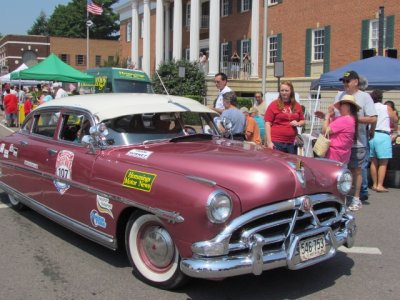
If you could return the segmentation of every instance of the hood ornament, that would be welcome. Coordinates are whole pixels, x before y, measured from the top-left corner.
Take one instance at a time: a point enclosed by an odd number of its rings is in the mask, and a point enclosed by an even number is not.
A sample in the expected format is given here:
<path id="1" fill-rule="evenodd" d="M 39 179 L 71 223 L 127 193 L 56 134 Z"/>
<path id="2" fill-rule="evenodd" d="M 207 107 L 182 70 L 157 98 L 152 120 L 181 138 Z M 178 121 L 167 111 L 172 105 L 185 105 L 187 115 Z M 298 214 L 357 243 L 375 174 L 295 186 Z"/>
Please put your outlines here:
<path id="1" fill-rule="evenodd" d="M 304 197 L 302 201 L 300 209 L 305 213 L 309 213 L 311 211 L 312 207 L 312 203 L 309 197 Z"/>

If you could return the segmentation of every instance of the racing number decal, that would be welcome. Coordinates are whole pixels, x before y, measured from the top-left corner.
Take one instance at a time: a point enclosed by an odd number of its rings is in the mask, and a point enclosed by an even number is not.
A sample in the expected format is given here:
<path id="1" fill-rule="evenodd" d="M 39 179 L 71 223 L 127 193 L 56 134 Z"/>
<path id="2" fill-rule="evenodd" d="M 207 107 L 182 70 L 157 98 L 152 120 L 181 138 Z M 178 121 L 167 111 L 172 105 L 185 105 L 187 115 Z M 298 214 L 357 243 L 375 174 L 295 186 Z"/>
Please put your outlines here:
<path id="1" fill-rule="evenodd" d="M 72 168 L 74 156 L 74 153 L 70 151 L 65 150 L 61 150 L 58 154 L 56 162 L 56 167 L 55 165 L 56 170 L 55 174 L 62 179 L 71 180 L 72 176 Z M 56 188 L 61 195 L 62 195 L 69 189 L 70 185 L 64 182 L 63 182 L 56 179 L 53 181 Z"/>

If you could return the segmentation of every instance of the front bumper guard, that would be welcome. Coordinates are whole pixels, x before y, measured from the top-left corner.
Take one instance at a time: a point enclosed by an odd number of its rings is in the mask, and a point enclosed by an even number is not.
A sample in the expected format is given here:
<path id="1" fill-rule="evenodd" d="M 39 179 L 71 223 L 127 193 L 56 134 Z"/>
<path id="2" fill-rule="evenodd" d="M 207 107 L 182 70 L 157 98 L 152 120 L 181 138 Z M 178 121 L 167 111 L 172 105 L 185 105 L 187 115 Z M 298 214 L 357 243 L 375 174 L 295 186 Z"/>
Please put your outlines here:
<path id="1" fill-rule="evenodd" d="M 255 275 L 260 275 L 263 271 L 283 267 L 293 270 L 301 269 L 321 262 L 330 259 L 335 255 L 338 248 L 343 245 L 349 248 L 353 246 L 357 231 L 355 219 L 352 215 L 343 215 L 344 227 L 334 233 L 330 227 L 322 227 L 306 231 L 299 234 L 293 234 L 288 237 L 285 248 L 281 250 L 263 252 L 264 240 L 262 236 L 258 234 L 254 235 L 250 243 L 248 254 L 228 255 L 217 257 L 194 257 L 182 260 L 180 265 L 182 272 L 191 277 L 209 279 L 217 279 L 253 273 Z M 326 250 L 325 254 L 303 262 L 300 261 L 299 246 L 299 242 L 304 239 L 319 235 L 323 235 L 325 240 Z"/>

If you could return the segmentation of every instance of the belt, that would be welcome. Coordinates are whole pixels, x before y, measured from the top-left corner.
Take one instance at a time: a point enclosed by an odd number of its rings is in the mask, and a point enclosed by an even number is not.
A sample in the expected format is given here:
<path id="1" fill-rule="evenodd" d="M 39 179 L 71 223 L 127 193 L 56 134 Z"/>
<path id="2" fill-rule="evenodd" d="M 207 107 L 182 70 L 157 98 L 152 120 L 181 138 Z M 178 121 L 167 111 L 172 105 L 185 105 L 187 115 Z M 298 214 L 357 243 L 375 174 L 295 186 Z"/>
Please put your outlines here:
<path id="1" fill-rule="evenodd" d="M 390 132 L 389 131 L 379 130 L 375 130 L 375 132 L 383 133 L 389 135 L 390 135 Z"/>

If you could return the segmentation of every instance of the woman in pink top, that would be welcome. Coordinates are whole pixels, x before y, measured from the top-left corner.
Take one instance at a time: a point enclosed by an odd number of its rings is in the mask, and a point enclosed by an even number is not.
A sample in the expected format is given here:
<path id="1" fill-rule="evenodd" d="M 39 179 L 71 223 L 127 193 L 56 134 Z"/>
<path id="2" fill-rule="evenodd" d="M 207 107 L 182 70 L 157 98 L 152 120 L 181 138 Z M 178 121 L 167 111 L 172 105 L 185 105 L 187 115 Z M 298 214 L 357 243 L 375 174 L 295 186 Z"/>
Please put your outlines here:
<path id="1" fill-rule="evenodd" d="M 328 133 L 331 143 L 328 151 L 326 155 L 326 158 L 339 161 L 346 164 L 350 161 L 351 149 L 356 137 L 358 124 L 357 119 L 357 113 L 360 107 L 355 101 L 354 96 L 349 95 L 345 95 L 335 104 L 329 107 L 328 112 L 325 116 L 325 118 L 322 130 L 323 133 Z M 335 118 L 334 107 L 340 111 L 340 116 Z"/>

